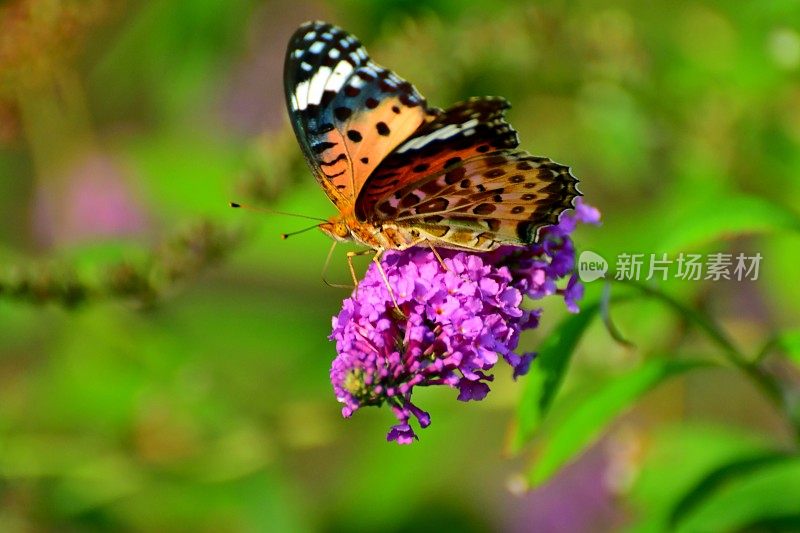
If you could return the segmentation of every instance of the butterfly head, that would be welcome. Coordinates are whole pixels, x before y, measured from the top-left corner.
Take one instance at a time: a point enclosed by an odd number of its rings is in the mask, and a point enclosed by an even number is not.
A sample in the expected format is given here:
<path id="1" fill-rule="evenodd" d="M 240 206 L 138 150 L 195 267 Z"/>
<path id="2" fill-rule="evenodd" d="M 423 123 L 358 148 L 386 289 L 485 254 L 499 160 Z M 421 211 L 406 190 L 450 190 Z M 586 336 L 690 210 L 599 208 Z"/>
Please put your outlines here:
<path id="1" fill-rule="evenodd" d="M 339 241 L 346 241 L 352 239 L 350 229 L 343 217 L 339 216 L 336 216 L 319 225 L 319 226 L 322 231 L 333 239 Z"/>

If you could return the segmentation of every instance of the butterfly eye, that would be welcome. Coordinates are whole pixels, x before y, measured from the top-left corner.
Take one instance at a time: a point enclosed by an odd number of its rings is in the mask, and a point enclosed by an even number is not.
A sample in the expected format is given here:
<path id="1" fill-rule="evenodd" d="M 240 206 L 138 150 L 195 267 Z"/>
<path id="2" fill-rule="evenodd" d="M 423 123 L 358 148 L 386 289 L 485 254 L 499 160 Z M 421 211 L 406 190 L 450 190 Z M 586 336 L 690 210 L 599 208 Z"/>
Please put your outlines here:
<path id="1" fill-rule="evenodd" d="M 334 231 L 338 237 L 344 238 L 348 237 L 350 233 L 349 229 L 344 222 L 340 222 L 335 225 Z"/>

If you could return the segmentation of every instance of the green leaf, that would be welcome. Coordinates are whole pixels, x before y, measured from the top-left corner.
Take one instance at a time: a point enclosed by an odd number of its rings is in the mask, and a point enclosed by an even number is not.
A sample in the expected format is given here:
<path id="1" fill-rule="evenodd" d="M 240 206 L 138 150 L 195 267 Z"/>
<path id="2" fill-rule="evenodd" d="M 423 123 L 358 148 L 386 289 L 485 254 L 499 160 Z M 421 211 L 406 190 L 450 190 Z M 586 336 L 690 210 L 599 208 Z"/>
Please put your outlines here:
<path id="1" fill-rule="evenodd" d="M 754 528 L 767 523 L 793 522 L 800 514 L 800 458 L 788 457 L 783 460 L 766 461 L 758 468 L 733 470 L 720 488 L 706 497 L 705 501 L 684 509 L 675 517 L 679 520 L 677 531 L 739 531 Z"/>
<path id="2" fill-rule="evenodd" d="M 745 477 L 765 467 L 785 462 L 789 456 L 784 452 L 767 451 L 742 457 L 721 466 L 711 471 L 704 477 L 690 490 L 683 495 L 673 508 L 669 518 L 669 524 L 671 528 L 675 527 L 684 519 L 710 499 L 720 490 L 725 490 L 726 485 L 736 482 L 737 478 Z"/>
<path id="3" fill-rule="evenodd" d="M 800 215 L 780 205 L 760 197 L 740 195 L 716 199 L 712 208 L 705 202 L 679 214 L 679 219 L 669 226 L 669 230 L 658 249 L 666 252 L 675 253 L 695 249 L 700 246 L 738 235 L 771 232 L 782 230 L 800 232 Z"/>
<path id="4" fill-rule="evenodd" d="M 776 340 L 777 346 L 785 352 L 795 363 L 800 364 L 800 329 L 792 330 L 782 333 Z"/>
<path id="5" fill-rule="evenodd" d="M 676 508 L 712 471 L 720 470 L 726 465 L 750 458 L 774 453 L 774 449 L 763 436 L 720 425 L 710 424 L 706 421 L 683 421 L 656 428 L 654 432 L 646 432 L 641 435 L 641 447 L 644 452 L 636 478 L 627 498 L 631 514 L 631 521 L 624 531 L 630 533 L 644 533 L 668 531 L 674 529 L 669 526 L 671 516 Z"/>
<path id="6" fill-rule="evenodd" d="M 602 385 L 598 391 L 587 397 L 558 422 L 544 442 L 537 459 L 528 473 L 528 482 L 535 487 L 546 481 L 599 435 L 604 426 L 645 393 L 651 390 L 670 377 L 711 364 L 703 361 L 680 361 L 660 359 L 653 359 L 625 375 L 615 377 Z"/>
<path id="7" fill-rule="evenodd" d="M 516 430 L 512 440 L 512 451 L 516 452 L 530 439 L 545 417 L 562 382 L 576 345 L 599 310 L 599 303 L 592 303 L 582 307 L 581 313 L 566 316 L 551 332 L 541 345 L 536 359 L 526 379 L 526 384 L 517 411 Z"/>

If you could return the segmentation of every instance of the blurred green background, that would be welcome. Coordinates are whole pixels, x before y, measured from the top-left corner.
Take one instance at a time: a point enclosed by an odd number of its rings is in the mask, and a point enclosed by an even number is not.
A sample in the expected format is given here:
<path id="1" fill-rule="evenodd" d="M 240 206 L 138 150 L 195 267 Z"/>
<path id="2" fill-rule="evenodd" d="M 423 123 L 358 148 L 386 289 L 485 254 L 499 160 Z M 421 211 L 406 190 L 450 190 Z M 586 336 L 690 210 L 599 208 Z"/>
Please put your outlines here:
<path id="1" fill-rule="evenodd" d="M 7 0 L 0 3 L 0 531 L 405 531 L 409 530 L 520 531 L 800 530 L 800 461 L 796 458 L 800 396 L 800 283 L 800 4 L 793 0 L 760 2 L 690 1 L 611 2 L 403 0 L 255 1 Z M 588 202 L 603 211 L 603 227 L 579 229 L 575 243 L 612 261 L 620 253 L 762 253 L 758 281 L 670 281 L 653 286 L 660 296 L 644 298 L 642 289 L 615 285 L 606 319 L 569 319 L 562 302 L 546 302 L 542 327 L 522 340 L 526 350 L 546 346 L 563 361 L 563 383 L 545 421 L 526 408 L 548 388 L 536 363 L 531 376 L 514 383 L 504 367 L 483 403 L 458 404 L 453 390 L 419 390 L 419 400 L 434 421 L 413 446 L 401 447 L 383 440 L 393 415 L 386 409 L 366 409 L 344 421 L 327 378 L 335 347 L 326 338 L 346 291 L 326 288 L 319 277 L 330 242 L 318 231 L 282 241 L 279 234 L 304 227 L 301 220 L 229 210 L 229 199 L 327 218 L 334 210 L 308 172 L 285 116 L 281 75 L 285 44 L 297 25 L 308 19 L 330 19 L 362 38 L 374 58 L 414 83 L 433 105 L 444 107 L 472 95 L 503 95 L 514 105 L 508 116 L 520 134 L 523 148 L 572 166 Z M 341 247 L 328 277 L 348 280 Z M 689 371 L 658 366 L 700 359 L 711 365 Z M 587 307 L 600 298 L 601 281 L 587 287 Z"/>

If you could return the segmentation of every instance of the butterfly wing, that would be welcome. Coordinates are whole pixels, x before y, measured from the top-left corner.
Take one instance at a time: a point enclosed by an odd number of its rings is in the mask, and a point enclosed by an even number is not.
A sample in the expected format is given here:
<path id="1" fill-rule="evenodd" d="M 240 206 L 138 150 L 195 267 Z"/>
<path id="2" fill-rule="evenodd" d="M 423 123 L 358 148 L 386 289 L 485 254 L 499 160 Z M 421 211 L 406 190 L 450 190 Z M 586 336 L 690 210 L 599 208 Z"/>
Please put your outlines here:
<path id="1" fill-rule="evenodd" d="M 422 126 L 385 158 L 375 170 L 359 194 L 356 204 L 356 214 L 359 219 L 373 221 L 376 204 L 389 193 L 398 191 L 431 175 L 452 167 L 472 157 L 500 149 L 515 148 L 518 144 L 518 134 L 505 120 L 503 115 L 510 106 L 506 100 L 500 97 L 476 97 L 457 104 Z M 435 184 L 429 186 L 434 189 Z"/>
<path id="2" fill-rule="evenodd" d="M 292 125 L 305 157 L 321 186 L 341 211 L 352 207 L 363 184 L 385 156 L 405 140 L 424 123 L 437 116 L 437 111 L 428 109 L 424 100 L 412 85 L 370 60 L 363 46 L 354 36 L 335 26 L 324 22 L 310 22 L 301 26 L 290 39 L 285 60 L 284 73 L 285 95 Z"/>
<path id="3" fill-rule="evenodd" d="M 379 199 L 371 216 L 377 222 L 390 222 L 416 230 L 441 245 L 476 250 L 489 250 L 503 244 L 521 245 L 535 242 L 539 228 L 557 223 L 560 213 L 573 206 L 574 198 L 581 194 L 576 188 L 577 180 L 570 172 L 569 168 L 542 157 L 533 156 L 523 151 L 499 150 L 473 156 L 454 165 L 439 169 L 401 188 L 391 191 Z"/>

